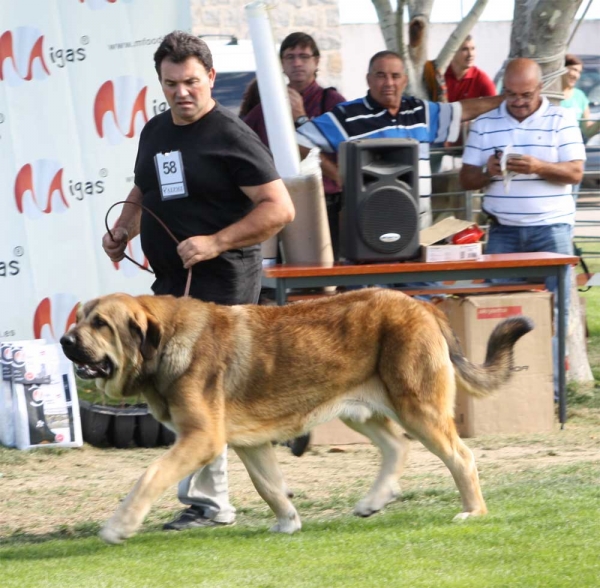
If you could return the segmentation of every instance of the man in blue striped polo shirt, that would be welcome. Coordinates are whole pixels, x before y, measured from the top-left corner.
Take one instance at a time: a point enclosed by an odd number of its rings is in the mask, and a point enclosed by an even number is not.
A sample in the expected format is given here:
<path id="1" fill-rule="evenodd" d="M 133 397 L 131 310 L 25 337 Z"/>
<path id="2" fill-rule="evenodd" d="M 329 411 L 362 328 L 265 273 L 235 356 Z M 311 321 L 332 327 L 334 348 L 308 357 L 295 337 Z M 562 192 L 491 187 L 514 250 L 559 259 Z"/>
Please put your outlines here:
<path id="1" fill-rule="evenodd" d="M 367 76 L 368 94 L 363 98 L 338 104 L 333 110 L 311 120 L 297 129 L 297 138 L 303 154 L 316 145 L 325 153 L 337 153 L 342 142 L 367 138 L 411 138 L 420 141 L 419 181 L 420 203 L 420 225 L 423 229 L 431 224 L 431 172 L 429 160 L 429 144 L 433 142 L 456 141 L 460 130 L 460 123 L 474 118 L 498 106 L 502 100 L 499 96 L 464 100 L 449 104 L 431 102 L 402 95 L 408 81 L 402 59 L 397 53 L 390 51 L 380 51 L 371 58 Z M 322 158 L 323 175 L 340 182 L 337 164 L 329 159 Z"/>
<path id="2" fill-rule="evenodd" d="M 575 204 L 571 189 L 581 181 L 586 156 L 580 129 L 572 110 L 550 104 L 541 94 L 542 74 L 539 65 L 531 59 L 515 58 L 507 65 L 504 76 L 504 102 L 495 110 L 479 118 L 472 124 L 464 152 L 460 180 L 466 190 L 484 190 L 483 208 L 491 218 L 486 253 L 551 252 L 573 255 L 572 237 L 575 218 Z M 547 288 L 554 292 L 557 286 L 555 277 L 547 280 Z M 558 362 L 555 343 L 555 381 Z M 504 159 L 504 172 L 500 167 Z"/>

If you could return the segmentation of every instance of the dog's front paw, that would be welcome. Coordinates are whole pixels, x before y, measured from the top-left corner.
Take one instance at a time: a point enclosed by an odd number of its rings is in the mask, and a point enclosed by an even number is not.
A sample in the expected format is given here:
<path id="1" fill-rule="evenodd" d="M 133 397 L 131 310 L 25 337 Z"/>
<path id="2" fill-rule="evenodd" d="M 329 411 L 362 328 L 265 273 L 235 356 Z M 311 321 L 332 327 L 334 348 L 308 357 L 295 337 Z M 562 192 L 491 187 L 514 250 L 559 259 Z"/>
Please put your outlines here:
<path id="1" fill-rule="evenodd" d="M 488 510 L 477 510 L 473 511 L 467 511 L 459 513 L 453 518 L 453 522 L 462 522 L 470 518 L 482 516 L 486 514 Z"/>
<path id="2" fill-rule="evenodd" d="M 133 532 L 126 532 L 123 528 L 118 525 L 114 524 L 112 521 L 108 521 L 101 529 L 99 533 L 100 538 L 107 543 L 112 544 L 120 544 L 130 537 L 135 533 Z"/>
<path id="3" fill-rule="evenodd" d="M 370 504 L 370 501 L 365 500 L 361 500 L 355 507 L 353 511 L 353 515 L 365 518 L 370 516 L 378 512 L 382 508 L 377 508 Z"/>
<path id="4" fill-rule="evenodd" d="M 368 517 L 378 512 L 396 499 L 400 492 L 399 488 L 395 485 L 381 490 L 375 495 L 369 495 L 358 502 L 354 509 L 353 514 L 360 517 Z"/>
<path id="5" fill-rule="evenodd" d="M 100 530 L 99 535 L 101 539 L 105 542 L 109 544 L 118 544 L 122 543 L 125 539 L 119 532 L 114 529 L 105 526 Z"/>
<path id="6" fill-rule="evenodd" d="M 270 531 L 279 533 L 292 534 L 301 529 L 301 522 L 297 512 L 294 511 L 284 518 L 278 519 L 278 521 L 275 525 L 270 528 Z"/>

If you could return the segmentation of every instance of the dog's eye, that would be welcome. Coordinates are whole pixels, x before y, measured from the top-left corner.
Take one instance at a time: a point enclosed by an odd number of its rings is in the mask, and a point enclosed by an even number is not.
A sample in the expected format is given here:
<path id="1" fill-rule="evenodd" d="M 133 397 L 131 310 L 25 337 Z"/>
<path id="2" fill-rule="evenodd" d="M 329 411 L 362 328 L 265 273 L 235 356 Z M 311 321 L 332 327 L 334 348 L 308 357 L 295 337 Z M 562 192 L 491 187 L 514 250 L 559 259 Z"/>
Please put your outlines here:
<path id="1" fill-rule="evenodd" d="M 95 316 L 92 322 L 92 324 L 95 328 L 99 328 L 103 327 L 108 326 L 108 323 L 98 316 Z"/>

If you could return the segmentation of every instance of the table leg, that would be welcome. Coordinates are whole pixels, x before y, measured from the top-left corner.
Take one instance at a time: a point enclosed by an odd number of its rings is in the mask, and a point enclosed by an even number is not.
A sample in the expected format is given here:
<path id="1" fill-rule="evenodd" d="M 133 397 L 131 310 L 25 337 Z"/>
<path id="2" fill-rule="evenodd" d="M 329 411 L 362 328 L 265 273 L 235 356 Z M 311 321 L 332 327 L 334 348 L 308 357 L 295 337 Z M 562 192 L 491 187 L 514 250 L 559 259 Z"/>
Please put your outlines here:
<path id="1" fill-rule="evenodd" d="M 287 300 L 286 291 L 286 279 L 278 279 L 276 282 L 276 299 L 277 305 L 281 306 L 286 304 Z"/>
<path id="2" fill-rule="evenodd" d="M 558 269 L 558 281 L 557 298 L 558 310 L 557 314 L 558 362 L 558 382 L 559 404 L 559 421 L 561 425 L 561 429 L 563 429 L 566 421 L 566 407 L 567 403 L 566 392 L 566 378 L 565 367 L 566 345 L 566 311 L 565 307 L 566 293 L 566 279 L 568 266 L 560 266 Z"/>

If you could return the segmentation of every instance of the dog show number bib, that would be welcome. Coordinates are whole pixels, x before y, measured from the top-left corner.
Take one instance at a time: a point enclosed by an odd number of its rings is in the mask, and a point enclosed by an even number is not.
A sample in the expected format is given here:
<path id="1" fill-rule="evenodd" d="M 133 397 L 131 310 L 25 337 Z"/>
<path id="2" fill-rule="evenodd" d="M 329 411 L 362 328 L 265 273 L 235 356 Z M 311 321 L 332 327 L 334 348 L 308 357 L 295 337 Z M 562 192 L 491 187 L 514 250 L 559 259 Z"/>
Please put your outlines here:
<path id="1" fill-rule="evenodd" d="M 166 153 L 159 153 L 155 155 L 155 162 L 161 194 L 161 198 L 163 201 L 187 197 L 188 195 L 183 167 L 182 157 L 180 151 L 174 151 Z"/>

